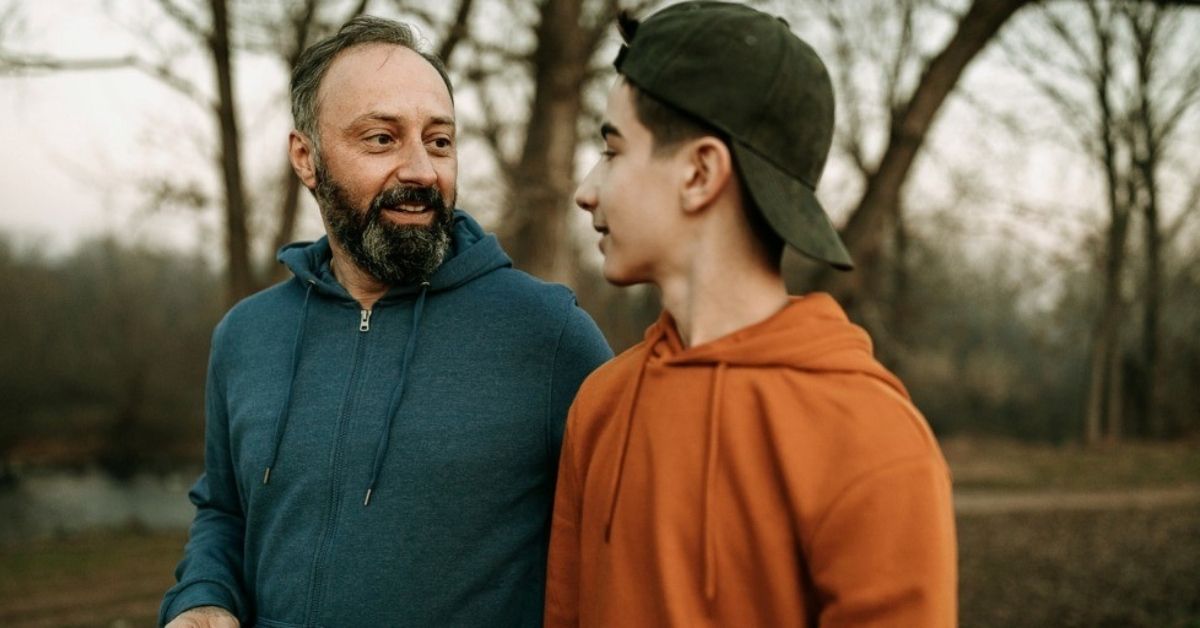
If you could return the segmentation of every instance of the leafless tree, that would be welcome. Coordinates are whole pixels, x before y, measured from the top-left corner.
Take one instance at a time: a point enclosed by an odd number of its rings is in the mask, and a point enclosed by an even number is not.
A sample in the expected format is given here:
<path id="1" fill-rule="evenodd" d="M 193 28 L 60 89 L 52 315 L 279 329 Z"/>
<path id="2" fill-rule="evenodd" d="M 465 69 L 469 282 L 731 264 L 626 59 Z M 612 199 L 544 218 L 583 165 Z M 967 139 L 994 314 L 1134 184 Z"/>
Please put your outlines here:
<path id="1" fill-rule="evenodd" d="M 1040 8 L 1031 15 L 1031 28 L 1015 33 L 1003 43 L 1007 60 L 1030 80 L 1063 122 L 1069 142 L 1095 163 L 1103 174 L 1107 220 L 1101 256 L 1098 261 L 1101 290 L 1100 306 L 1092 327 L 1090 368 L 1084 411 L 1084 442 L 1119 439 L 1129 430 L 1146 436 L 1161 434 L 1161 309 L 1163 277 L 1162 240 L 1189 214 L 1186 202 L 1168 227 L 1162 224 L 1163 192 L 1169 172 L 1163 156 L 1179 151 L 1183 120 L 1200 106 L 1200 73 L 1192 63 L 1171 63 L 1170 57 L 1191 58 L 1179 8 L 1144 3 L 1116 2 Z M 1142 323 L 1140 349 L 1133 360 L 1126 348 L 1135 339 L 1129 324 L 1139 305 Z M 1143 235 L 1139 251 L 1129 232 L 1140 223 Z M 1141 253 L 1142 273 L 1135 280 L 1132 254 Z M 1195 179 L 1195 168 L 1181 179 Z M 1126 407 L 1136 410 L 1130 423 Z"/>

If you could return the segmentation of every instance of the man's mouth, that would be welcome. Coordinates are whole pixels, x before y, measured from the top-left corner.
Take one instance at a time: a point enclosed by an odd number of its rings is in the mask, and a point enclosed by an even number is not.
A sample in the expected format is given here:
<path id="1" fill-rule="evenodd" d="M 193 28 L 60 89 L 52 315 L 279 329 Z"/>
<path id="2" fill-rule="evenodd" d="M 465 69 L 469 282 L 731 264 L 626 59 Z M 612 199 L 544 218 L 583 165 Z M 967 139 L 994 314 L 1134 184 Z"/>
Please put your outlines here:
<path id="1" fill-rule="evenodd" d="M 386 211 L 410 213 L 422 213 L 430 210 L 431 209 L 428 205 L 422 204 L 400 204 L 395 206 L 385 208 Z"/>
<path id="2" fill-rule="evenodd" d="M 594 230 L 602 235 L 606 235 L 609 233 L 609 229 L 605 226 L 599 225 L 593 225 Z"/>

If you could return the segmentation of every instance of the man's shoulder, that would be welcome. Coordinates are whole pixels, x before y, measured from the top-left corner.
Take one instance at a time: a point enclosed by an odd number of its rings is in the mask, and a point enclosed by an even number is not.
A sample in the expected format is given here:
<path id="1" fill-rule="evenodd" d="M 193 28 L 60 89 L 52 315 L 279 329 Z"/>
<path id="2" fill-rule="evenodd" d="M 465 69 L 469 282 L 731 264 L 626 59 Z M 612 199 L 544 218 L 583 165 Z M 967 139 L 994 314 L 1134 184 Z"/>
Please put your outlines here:
<path id="1" fill-rule="evenodd" d="M 289 278 L 244 298 L 231 307 L 217 325 L 215 336 L 219 338 L 240 335 L 255 327 L 263 325 L 271 325 L 280 317 L 293 312 L 304 300 L 304 290 L 299 281 L 294 278 Z"/>
<path id="2" fill-rule="evenodd" d="M 467 284 L 492 292 L 499 292 L 513 298 L 553 307 L 561 305 L 564 300 L 574 300 L 573 290 L 564 285 L 543 280 L 518 269 L 506 267 L 496 270 Z"/>
<path id="3" fill-rule="evenodd" d="M 511 268 L 500 268 L 451 291 L 451 298 L 462 299 L 463 305 L 474 311 L 485 312 L 490 316 L 534 324 L 538 321 L 554 320 L 562 323 L 573 315 L 581 315 L 582 311 L 577 305 L 575 294 L 567 286 L 542 280 L 522 271 Z"/>

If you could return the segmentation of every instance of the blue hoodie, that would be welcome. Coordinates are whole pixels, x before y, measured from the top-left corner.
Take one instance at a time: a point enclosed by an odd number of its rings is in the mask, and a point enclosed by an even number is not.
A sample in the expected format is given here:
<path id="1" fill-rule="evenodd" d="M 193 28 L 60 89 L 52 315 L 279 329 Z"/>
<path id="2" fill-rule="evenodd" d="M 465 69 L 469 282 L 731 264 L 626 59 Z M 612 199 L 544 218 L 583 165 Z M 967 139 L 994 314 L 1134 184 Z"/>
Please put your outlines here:
<path id="1" fill-rule="evenodd" d="M 598 329 L 565 287 L 543 283 L 515 269 L 496 241 L 463 212 L 456 212 L 452 252 L 426 285 L 395 287 L 365 312 L 330 273 L 328 241 L 285 246 L 278 257 L 296 276 L 237 304 L 214 331 L 206 394 L 205 472 L 188 494 L 198 509 L 176 580 L 161 605 L 160 624 L 195 606 L 216 605 L 231 610 L 245 626 L 535 626 L 541 623 L 550 512 L 565 415 L 581 381 L 612 354 Z"/>

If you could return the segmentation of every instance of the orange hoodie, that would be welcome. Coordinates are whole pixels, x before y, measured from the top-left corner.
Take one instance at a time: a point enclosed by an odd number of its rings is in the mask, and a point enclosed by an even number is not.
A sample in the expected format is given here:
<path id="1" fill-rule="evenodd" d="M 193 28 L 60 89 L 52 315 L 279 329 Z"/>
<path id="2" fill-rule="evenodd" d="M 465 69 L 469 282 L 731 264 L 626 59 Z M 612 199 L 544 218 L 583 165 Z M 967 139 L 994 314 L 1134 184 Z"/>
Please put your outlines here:
<path id="1" fill-rule="evenodd" d="M 825 294 L 797 298 L 771 318 L 704 345 L 684 349 L 670 316 L 664 313 L 641 342 L 596 371 L 582 386 L 571 409 L 560 463 L 547 576 L 546 625 L 611 627 L 666 626 L 865 626 L 940 627 L 956 624 L 956 549 L 949 474 L 933 436 L 899 381 L 872 357 L 869 337 Z"/>

